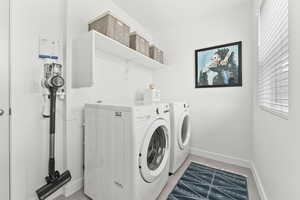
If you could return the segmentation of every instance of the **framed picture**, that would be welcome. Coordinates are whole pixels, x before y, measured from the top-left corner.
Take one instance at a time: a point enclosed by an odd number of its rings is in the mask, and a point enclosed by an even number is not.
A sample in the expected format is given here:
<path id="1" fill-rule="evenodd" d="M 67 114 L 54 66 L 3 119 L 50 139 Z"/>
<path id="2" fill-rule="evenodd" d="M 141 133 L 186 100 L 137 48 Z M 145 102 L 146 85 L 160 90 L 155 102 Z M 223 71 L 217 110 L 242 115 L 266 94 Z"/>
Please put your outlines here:
<path id="1" fill-rule="evenodd" d="M 233 43 L 227 44 L 196 50 L 195 53 L 195 88 L 220 87 L 233 87 L 242 86 L 242 42 L 237 42 Z"/>

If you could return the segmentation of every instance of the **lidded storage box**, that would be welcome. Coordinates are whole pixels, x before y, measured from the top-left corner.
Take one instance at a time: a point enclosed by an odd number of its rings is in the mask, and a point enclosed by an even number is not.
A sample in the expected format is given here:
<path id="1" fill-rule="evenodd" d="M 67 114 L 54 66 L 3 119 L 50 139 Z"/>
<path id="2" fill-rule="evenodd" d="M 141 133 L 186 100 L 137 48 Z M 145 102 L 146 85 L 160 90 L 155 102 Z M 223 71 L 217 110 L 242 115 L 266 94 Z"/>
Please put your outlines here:
<path id="1" fill-rule="evenodd" d="M 153 45 L 151 47 L 150 45 L 149 53 L 151 58 L 163 64 L 164 62 L 164 55 L 163 51 L 159 49 Z"/>
<path id="2" fill-rule="evenodd" d="M 89 31 L 91 30 L 95 30 L 119 42 L 129 47 L 129 41 L 130 27 L 112 15 L 111 12 L 106 12 L 100 16 L 90 22 L 89 23 Z"/>
<path id="3" fill-rule="evenodd" d="M 147 56 L 149 56 L 149 46 L 150 46 L 148 41 L 144 38 L 136 33 L 137 32 L 134 32 L 130 34 L 130 48 L 131 48 Z"/>

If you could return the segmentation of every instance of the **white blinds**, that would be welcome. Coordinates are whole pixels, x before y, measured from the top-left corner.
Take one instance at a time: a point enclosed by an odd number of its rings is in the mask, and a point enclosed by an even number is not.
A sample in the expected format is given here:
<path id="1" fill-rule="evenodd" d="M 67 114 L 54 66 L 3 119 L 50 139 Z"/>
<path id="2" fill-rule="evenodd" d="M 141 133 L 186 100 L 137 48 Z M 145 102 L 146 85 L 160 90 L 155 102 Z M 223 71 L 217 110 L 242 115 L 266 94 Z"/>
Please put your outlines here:
<path id="1" fill-rule="evenodd" d="M 288 54 L 288 0 L 265 0 L 260 10 L 259 25 L 259 59 L 258 82 L 258 86 L 257 95 L 260 106 L 282 116 L 287 117 L 289 108 L 288 99 L 288 73 L 289 69 Z"/>

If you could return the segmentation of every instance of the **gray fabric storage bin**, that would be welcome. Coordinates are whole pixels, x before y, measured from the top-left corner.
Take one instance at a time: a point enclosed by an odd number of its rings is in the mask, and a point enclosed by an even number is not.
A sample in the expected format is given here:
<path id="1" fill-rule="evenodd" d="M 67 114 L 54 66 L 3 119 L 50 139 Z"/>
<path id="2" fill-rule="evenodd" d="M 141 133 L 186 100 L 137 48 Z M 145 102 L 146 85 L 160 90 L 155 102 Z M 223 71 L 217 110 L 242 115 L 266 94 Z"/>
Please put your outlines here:
<path id="1" fill-rule="evenodd" d="M 164 62 L 164 52 L 153 45 L 151 45 L 149 50 L 150 58 L 151 58 L 163 64 Z"/>
<path id="2" fill-rule="evenodd" d="M 109 12 L 104 13 L 104 14 L 89 22 L 89 31 L 91 30 L 95 30 L 119 42 L 129 47 L 129 41 L 130 27 L 115 17 Z"/>
<path id="3" fill-rule="evenodd" d="M 130 48 L 131 48 L 147 56 L 149 56 L 149 46 L 150 46 L 148 41 L 144 38 L 136 33 L 137 32 L 134 32 L 130 34 Z"/>

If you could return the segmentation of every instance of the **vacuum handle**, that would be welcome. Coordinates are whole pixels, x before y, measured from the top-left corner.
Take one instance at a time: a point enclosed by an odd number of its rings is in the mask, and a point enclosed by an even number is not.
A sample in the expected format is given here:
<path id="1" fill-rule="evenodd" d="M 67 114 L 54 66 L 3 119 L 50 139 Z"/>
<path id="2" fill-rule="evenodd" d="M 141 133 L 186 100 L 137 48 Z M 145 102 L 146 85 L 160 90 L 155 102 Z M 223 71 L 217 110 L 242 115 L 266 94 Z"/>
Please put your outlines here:
<path id="1" fill-rule="evenodd" d="M 50 132 L 50 137 L 49 156 L 49 164 L 48 169 L 49 177 L 55 178 L 55 126 L 56 116 L 55 118 L 56 112 L 56 98 L 57 88 L 51 88 L 50 91 L 50 128 L 49 126 Z"/>
<path id="2" fill-rule="evenodd" d="M 55 117 L 56 113 L 56 97 L 57 89 L 55 88 L 51 88 L 50 91 L 50 134 L 55 134 L 55 125 L 56 115 Z"/>

